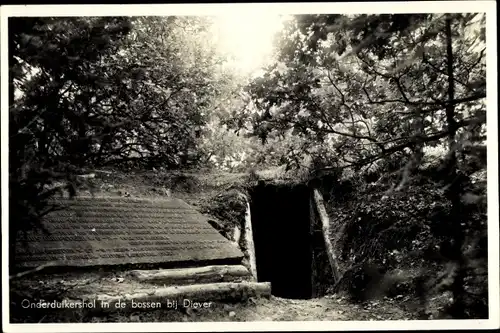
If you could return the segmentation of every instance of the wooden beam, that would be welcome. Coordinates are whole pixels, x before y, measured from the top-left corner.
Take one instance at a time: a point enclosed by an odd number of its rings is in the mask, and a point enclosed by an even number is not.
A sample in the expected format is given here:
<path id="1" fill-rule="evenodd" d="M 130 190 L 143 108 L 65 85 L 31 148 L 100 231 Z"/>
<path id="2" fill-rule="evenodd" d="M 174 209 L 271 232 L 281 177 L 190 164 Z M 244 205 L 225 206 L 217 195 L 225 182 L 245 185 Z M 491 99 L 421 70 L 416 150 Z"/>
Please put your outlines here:
<path id="1" fill-rule="evenodd" d="M 198 307 L 199 308 L 205 308 L 217 306 L 216 302 L 233 301 L 242 301 L 252 297 L 264 297 L 269 298 L 271 295 L 271 284 L 268 282 L 242 282 L 238 283 L 226 282 L 224 283 L 196 284 L 192 285 L 163 287 L 135 293 L 122 295 L 115 295 L 101 294 L 84 296 L 78 301 L 72 300 L 63 302 L 85 304 L 93 304 L 93 307 L 86 307 L 87 311 L 92 312 L 133 311 L 138 311 L 143 310 L 150 311 L 154 309 L 177 309 Z"/>
<path id="2" fill-rule="evenodd" d="M 245 197 L 247 208 L 246 207 L 245 220 L 244 230 L 245 242 L 245 254 L 248 258 L 249 264 L 249 269 L 255 281 L 258 281 L 257 274 L 256 258 L 255 251 L 255 247 L 254 243 L 251 216 L 251 212 L 249 202 L 247 198 Z"/>
<path id="3" fill-rule="evenodd" d="M 330 223 L 329 218 L 324 205 L 324 201 L 322 195 L 317 189 L 313 189 L 313 197 L 316 208 L 317 213 L 319 218 L 321 222 L 323 238 L 324 240 L 326 251 L 333 274 L 334 280 L 336 284 L 340 279 L 340 271 L 338 266 L 337 257 L 334 250 L 330 240 Z"/>

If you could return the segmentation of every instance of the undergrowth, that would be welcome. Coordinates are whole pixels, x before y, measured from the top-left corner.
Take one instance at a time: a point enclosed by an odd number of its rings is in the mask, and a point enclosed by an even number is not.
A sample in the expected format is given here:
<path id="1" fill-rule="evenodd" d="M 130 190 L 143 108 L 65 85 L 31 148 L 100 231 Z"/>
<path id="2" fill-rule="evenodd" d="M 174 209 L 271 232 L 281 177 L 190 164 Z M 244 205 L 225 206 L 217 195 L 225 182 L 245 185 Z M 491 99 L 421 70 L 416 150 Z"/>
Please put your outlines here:
<path id="1" fill-rule="evenodd" d="M 449 236 L 449 225 L 447 221 L 450 210 L 450 203 L 445 199 L 443 186 L 440 185 L 438 177 L 428 177 L 424 172 L 415 176 L 404 188 L 395 191 L 393 185 L 394 179 L 375 180 L 367 181 L 366 177 L 353 177 L 343 180 L 336 178 L 323 182 L 323 191 L 328 199 L 328 209 L 332 224 L 331 237 L 334 248 L 338 250 L 339 264 L 345 276 L 335 289 L 349 292 L 353 300 L 361 301 L 378 296 L 389 296 L 406 295 L 414 297 L 420 301 L 422 316 L 426 316 L 425 308 L 428 304 L 428 299 L 441 295 L 448 290 L 458 269 L 451 259 Z M 484 198 L 485 184 L 470 177 L 464 177 L 462 185 L 464 190 L 462 211 L 468 216 L 465 228 L 467 238 L 462 249 L 466 259 L 466 294 L 467 313 L 470 318 L 488 318 L 487 286 L 486 225 L 486 206 Z M 443 308 L 444 315 L 447 309 Z"/>

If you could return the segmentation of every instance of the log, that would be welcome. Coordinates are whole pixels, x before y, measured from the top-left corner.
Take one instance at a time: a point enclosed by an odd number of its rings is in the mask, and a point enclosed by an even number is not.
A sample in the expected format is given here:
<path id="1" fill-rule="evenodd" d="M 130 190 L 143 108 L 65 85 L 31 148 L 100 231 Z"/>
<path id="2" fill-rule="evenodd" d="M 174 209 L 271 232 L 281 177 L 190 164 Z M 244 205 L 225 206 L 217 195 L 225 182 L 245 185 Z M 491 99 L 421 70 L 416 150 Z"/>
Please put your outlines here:
<path id="1" fill-rule="evenodd" d="M 167 309 L 198 308 L 211 308 L 219 306 L 216 302 L 233 301 L 240 301 L 245 300 L 251 297 L 255 298 L 262 297 L 269 298 L 271 295 L 271 286 L 270 282 L 242 282 L 238 283 L 228 282 L 223 283 L 200 284 L 181 286 L 174 286 L 151 289 L 150 291 L 121 295 L 110 295 L 106 294 L 90 295 L 82 297 L 81 300 L 68 302 L 84 304 L 93 304 L 93 306 L 85 308 L 90 312 L 95 312 L 124 311 L 129 310 L 136 311 L 140 310 Z"/>
<path id="2" fill-rule="evenodd" d="M 247 207 L 245 217 L 245 222 L 244 229 L 245 231 L 244 236 L 245 234 L 246 252 L 245 254 L 248 258 L 250 271 L 256 282 L 257 280 L 257 270 L 256 261 L 255 248 L 253 238 L 253 232 L 251 218 L 251 212 L 249 203 L 246 197 L 245 198 L 247 203 Z"/>
<path id="3" fill-rule="evenodd" d="M 329 261 L 333 274 L 334 282 L 337 283 L 340 279 L 340 272 L 337 261 L 337 257 L 334 250 L 330 240 L 330 224 L 328 216 L 323 202 L 324 202 L 323 198 L 320 192 L 316 188 L 313 191 L 313 196 L 316 208 L 321 222 L 322 228 L 323 237 L 325 244 L 327 254 Z"/>
<path id="4" fill-rule="evenodd" d="M 231 282 L 239 282 L 251 278 L 251 274 L 247 268 L 241 265 L 215 265 L 213 266 L 209 266 L 189 268 L 175 269 L 143 270 L 136 270 L 130 271 L 130 275 L 134 277 L 138 281 L 164 285 L 181 285 L 197 283 Z"/>
<path id="5" fill-rule="evenodd" d="M 18 274 L 11 275 L 9 276 L 9 280 L 17 279 L 22 277 L 26 275 L 32 274 L 36 272 L 38 272 L 45 269 L 46 268 L 54 266 L 58 265 L 57 264 L 57 262 L 48 262 L 50 263 L 43 264 L 35 268 L 17 273 Z"/>

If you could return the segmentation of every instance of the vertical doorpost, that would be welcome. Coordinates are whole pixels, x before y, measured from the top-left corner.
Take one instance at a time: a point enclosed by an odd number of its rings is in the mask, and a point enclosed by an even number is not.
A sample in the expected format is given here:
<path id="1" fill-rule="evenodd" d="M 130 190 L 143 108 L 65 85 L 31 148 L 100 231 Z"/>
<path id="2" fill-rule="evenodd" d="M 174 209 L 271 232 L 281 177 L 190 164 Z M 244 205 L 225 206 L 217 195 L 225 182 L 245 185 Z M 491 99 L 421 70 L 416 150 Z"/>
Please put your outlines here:
<path id="1" fill-rule="evenodd" d="M 245 231 L 244 233 L 247 253 L 245 253 L 248 257 L 249 265 L 249 269 L 251 273 L 255 279 L 255 281 L 258 281 L 257 272 L 256 259 L 252 225 L 251 214 L 250 206 L 248 198 L 245 197 L 247 207 L 245 215 L 245 224 L 243 227 Z"/>

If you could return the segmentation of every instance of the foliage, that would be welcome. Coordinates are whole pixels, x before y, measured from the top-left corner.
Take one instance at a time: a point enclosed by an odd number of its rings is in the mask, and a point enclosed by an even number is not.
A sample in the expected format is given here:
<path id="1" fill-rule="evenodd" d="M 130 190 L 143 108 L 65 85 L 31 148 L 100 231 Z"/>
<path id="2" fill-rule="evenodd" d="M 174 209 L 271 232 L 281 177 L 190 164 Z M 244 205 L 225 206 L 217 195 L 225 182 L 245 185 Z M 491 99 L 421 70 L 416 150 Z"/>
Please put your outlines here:
<path id="1" fill-rule="evenodd" d="M 245 219 L 247 208 L 247 202 L 244 194 L 238 190 L 234 189 L 219 194 L 210 199 L 202 209 L 203 212 L 215 217 L 222 223 L 226 234 L 228 234 L 232 228 L 236 226 L 239 228 L 245 224 Z"/>
<path id="2" fill-rule="evenodd" d="M 119 18 L 108 17 L 48 18 L 9 18 L 10 107 L 9 111 L 11 232 L 15 235 L 18 230 L 27 230 L 37 225 L 40 217 L 52 208 L 47 205 L 47 200 L 64 186 L 74 195 L 78 174 L 86 169 L 107 166 L 150 168 L 155 167 L 175 168 L 189 166 L 199 162 L 198 139 L 214 101 L 227 81 L 220 73 L 220 60 L 207 37 L 209 22 L 203 18 L 189 17 L 151 17 Z"/>
<path id="3" fill-rule="evenodd" d="M 447 135 L 443 109 L 447 103 L 445 53 L 445 42 L 442 35 L 443 21 L 441 17 L 427 17 L 422 25 L 423 17 L 418 17 L 410 28 L 402 32 L 391 33 L 392 26 L 382 33 L 385 39 L 372 41 L 365 35 L 375 28 L 368 26 L 360 28 L 360 22 L 370 22 L 381 25 L 407 20 L 396 15 L 385 17 L 376 15 L 368 18 L 361 16 L 350 19 L 325 16 L 313 17 L 300 17 L 283 34 L 279 47 L 278 61 L 261 77 L 254 80 L 249 87 L 249 91 L 259 111 L 237 115 L 250 120 L 253 126 L 253 134 L 265 141 L 271 133 L 284 133 L 291 130 L 295 135 L 303 137 L 307 143 L 302 148 L 302 153 L 317 156 L 315 149 L 318 145 L 334 152 L 337 158 L 330 160 L 330 165 L 373 168 L 380 159 L 395 153 L 411 154 L 424 146 L 439 145 Z M 454 44 L 457 66 L 455 66 L 456 96 L 450 103 L 456 106 L 457 127 L 468 129 L 461 139 L 467 144 L 484 140 L 480 125 L 485 123 L 485 107 L 482 99 L 485 95 L 485 82 L 484 49 L 475 44 L 483 35 L 466 37 L 470 32 L 464 26 L 474 18 L 465 15 L 457 17 L 453 29 L 457 34 Z M 325 29 L 335 33 L 324 34 Z M 307 29 L 303 26 L 310 23 Z"/>
<path id="4" fill-rule="evenodd" d="M 387 286 L 387 290 L 383 290 L 382 282 L 376 284 L 371 291 L 392 296 L 410 294 L 418 300 L 418 284 L 425 280 L 425 297 L 434 297 L 450 286 L 446 285 L 456 272 L 456 266 L 450 264 L 449 228 L 443 221 L 449 216 L 451 209 L 450 202 L 446 200 L 444 190 L 424 173 L 413 176 L 405 191 L 395 192 L 391 190 L 393 180 L 387 179 L 377 182 L 368 182 L 363 179 L 352 179 L 339 182 L 339 187 L 331 197 L 328 207 L 333 220 L 332 231 L 332 242 L 339 252 L 340 263 L 345 274 L 341 289 L 352 288 L 354 297 L 367 297 L 360 292 L 367 286 L 357 283 L 353 275 L 365 280 L 367 272 L 361 274 L 364 264 L 368 263 L 379 270 L 380 281 L 392 279 L 396 272 L 406 274 L 400 279 L 394 279 L 394 284 Z M 487 262 L 486 207 L 485 203 L 469 202 L 466 206 L 469 211 L 466 229 L 468 237 L 464 243 L 463 252 L 467 259 L 466 302 L 476 304 L 467 306 L 468 315 L 475 318 L 484 318 L 488 315 L 487 298 Z M 461 199 L 465 203 L 470 193 L 479 194 L 484 187 L 472 178 L 467 181 L 467 194 Z"/>
<path id="5" fill-rule="evenodd" d="M 102 60 L 117 50 L 119 45 L 130 29 L 129 19 L 111 18 L 64 19 L 58 18 L 10 18 L 9 23 L 10 34 L 9 43 L 9 72 L 10 76 L 9 89 L 9 176 L 10 232 L 12 238 L 19 231 L 29 230 L 38 223 L 39 218 L 52 209 L 45 201 L 60 188 L 53 186 L 55 181 L 63 179 L 75 180 L 74 175 L 83 164 L 86 158 L 86 150 L 92 142 L 85 124 L 86 119 L 81 114 L 91 97 L 84 99 L 80 97 L 98 81 L 94 69 L 99 67 Z M 79 94 L 70 94 L 70 90 L 79 85 Z"/>
<path id="6" fill-rule="evenodd" d="M 402 234 L 401 245 L 424 236 L 429 231 L 440 241 L 439 246 L 447 249 L 446 259 L 458 267 L 449 287 L 455 298 L 450 314 L 458 319 L 467 316 L 464 286 L 468 262 L 464 251 L 475 232 L 482 229 L 461 199 L 468 195 L 469 175 L 485 168 L 485 122 L 486 118 L 484 14 L 426 14 L 422 15 L 312 15 L 297 16 L 279 37 L 275 64 L 266 69 L 265 73 L 251 82 L 247 90 L 255 106 L 235 115 L 239 122 L 251 125 L 252 135 L 266 142 L 270 137 L 289 134 L 302 139 L 298 159 L 287 158 L 288 162 L 297 165 L 296 161 L 310 155 L 310 167 L 321 170 L 340 170 L 377 179 L 389 174 L 393 183 L 388 192 L 397 195 L 406 190 L 419 172 L 431 169 L 436 173 L 435 190 L 422 193 L 440 193 L 446 200 L 435 230 L 426 230 L 421 223 L 427 206 L 417 205 L 428 201 L 409 195 L 403 203 L 418 206 L 400 211 L 415 212 L 414 220 L 393 214 L 399 210 L 394 201 L 388 202 L 391 211 L 372 208 L 368 211 L 356 208 L 360 224 L 348 224 L 355 243 L 346 242 L 356 251 L 358 240 L 365 249 L 357 251 L 377 258 L 386 246 L 393 248 L 400 245 L 388 243 L 396 240 L 383 231 L 390 228 Z M 382 202 L 373 197 L 362 202 L 355 198 L 359 205 L 369 202 Z M 386 239 L 367 239 L 363 236 L 371 235 Z M 438 230 L 452 231 L 444 237 Z M 377 211 L 387 215 L 374 216 Z M 380 221 L 375 226 L 370 221 Z"/>
<path id="7" fill-rule="evenodd" d="M 258 139 L 251 136 L 243 129 L 235 131 L 230 128 L 224 118 L 213 121 L 206 126 L 200 147 L 201 152 L 206 157 L 205 165 L 224 171 L 239 172 L 244 172 L 252 168 L 261 169 L 267 169 L 289 164 L 289 160 L 293 161 L 298 165 L 306 166 L 307 163 L 300 154 L 304 140 L 290 134 L 268 138 L 264 144 Z"/>

